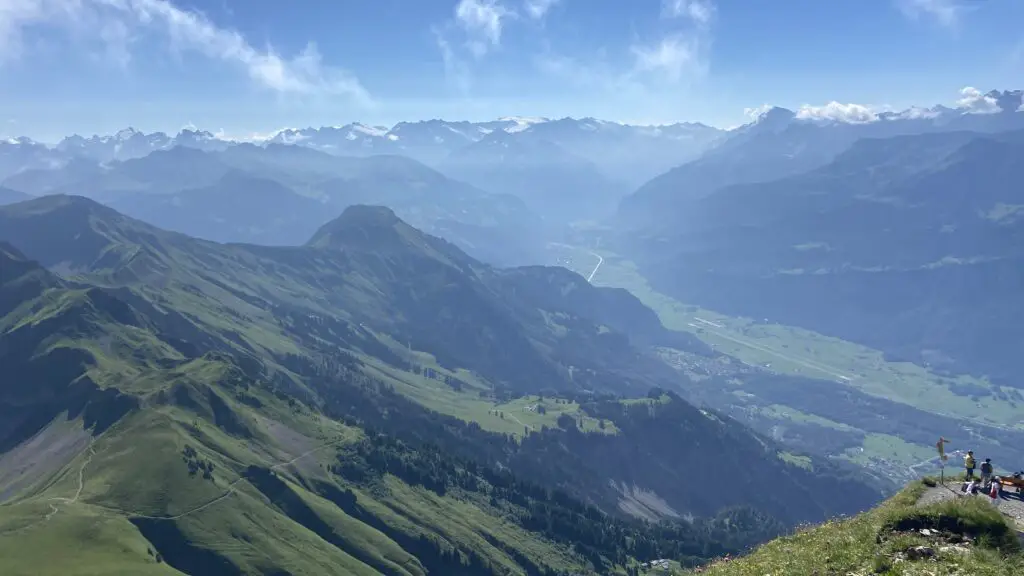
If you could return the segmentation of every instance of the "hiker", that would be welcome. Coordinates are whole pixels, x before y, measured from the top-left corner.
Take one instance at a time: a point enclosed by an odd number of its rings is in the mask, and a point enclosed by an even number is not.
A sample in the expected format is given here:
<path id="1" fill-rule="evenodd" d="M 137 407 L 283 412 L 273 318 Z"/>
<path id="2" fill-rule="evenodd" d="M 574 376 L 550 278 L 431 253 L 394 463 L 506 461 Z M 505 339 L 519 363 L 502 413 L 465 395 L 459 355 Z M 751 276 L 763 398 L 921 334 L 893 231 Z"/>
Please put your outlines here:
<path id="1" fill-rule="evenodd" d="M 982 484 L 984 490 L 988 490 L 992 481 L 993 471 L 993 467 L 991 463 L 991 458 L 986 458 L 980 467 Z"/>
<path id="2" fill-rule="evenodd" d="M 964 462 L 965 460 L 966 478 L 968 480 L 972 480 L 974 477 L 975 461 L 974 454 L 972 450 L 970 450 L 965 457 Z"/>

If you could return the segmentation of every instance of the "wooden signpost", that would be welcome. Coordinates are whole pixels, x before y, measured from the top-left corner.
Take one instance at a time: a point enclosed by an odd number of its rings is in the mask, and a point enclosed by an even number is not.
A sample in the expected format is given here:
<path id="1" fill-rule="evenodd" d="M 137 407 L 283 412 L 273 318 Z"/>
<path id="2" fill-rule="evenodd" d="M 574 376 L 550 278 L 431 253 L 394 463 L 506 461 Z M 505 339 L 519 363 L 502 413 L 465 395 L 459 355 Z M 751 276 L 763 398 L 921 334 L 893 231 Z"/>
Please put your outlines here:
<path id="1" fill-rule="evenodd" d="M 944 463 L 948 458 L 945 453 L 944 446 L 948 441 L 941 436 L 939 440 L 936 444 L 937 450 L 939 455 L 940 477 L 940 484 L 944 485 Z"/>

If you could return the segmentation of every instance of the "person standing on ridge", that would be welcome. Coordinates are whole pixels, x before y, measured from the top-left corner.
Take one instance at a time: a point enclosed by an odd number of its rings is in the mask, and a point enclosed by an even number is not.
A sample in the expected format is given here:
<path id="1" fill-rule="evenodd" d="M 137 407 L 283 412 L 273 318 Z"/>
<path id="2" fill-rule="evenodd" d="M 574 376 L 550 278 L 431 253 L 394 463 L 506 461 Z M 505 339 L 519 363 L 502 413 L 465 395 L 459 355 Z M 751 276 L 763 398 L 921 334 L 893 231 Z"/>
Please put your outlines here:
<path id="1" fill-rule="evenodd" d="M 974 471 L 976 463 L 975 460 L 974 455 L 972 450 L 970 450 L 965 457 L 964 462 L 965 460 L 966 478 L 968 481 L 974 479 Z"/>
<path id="2" fill-rule="evenodd" d="M 988 491 L 993 475 L 993 467 L 991 463 L 991 458 L 986 458 L 980 467 L 982 484 L 984 490 Z"/>

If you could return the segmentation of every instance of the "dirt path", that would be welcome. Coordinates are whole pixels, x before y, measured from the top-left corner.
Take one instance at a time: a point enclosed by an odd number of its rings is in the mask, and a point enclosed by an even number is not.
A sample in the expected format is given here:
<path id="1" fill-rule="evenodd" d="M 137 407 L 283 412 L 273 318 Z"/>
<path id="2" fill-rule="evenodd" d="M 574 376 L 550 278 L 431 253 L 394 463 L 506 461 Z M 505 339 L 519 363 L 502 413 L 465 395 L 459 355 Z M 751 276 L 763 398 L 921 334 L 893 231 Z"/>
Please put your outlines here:
<path id="1" fill-rule="evenodd" d="M 78 486 L 75 494 L 72 498 L 56 497 L 50 499 L 50 505 L 51 511 L 45 516 L 45 520 L 49 520 L 59 511 L 59 507 L 55 503 L 51 503 L 55 501 L 67 504 L 73 504 L 77 502 L 80 497 L 84 487 L 84 473 L 86 468 L 91 461 L 95 454 L 94 444 L 91 443 L 89 447 L 89 454 L 83 463 L 79 470 L 78 477 Z"/>
<path id="2" fill-rule="evenodd" d="M 93 507 L 134 517 L 153 520 L 176 520 L 204 510 L 226 499 L 235 493 L 239 483 L 243 481 L 245 477 L 240 477 L 230 483 L 223 494 L 207 502 L 179 514 L 171 516 L 153 516 L 141 514 L 126 510 L 94 504 L 89 504 Z M 80 468 L 79 473 L 78 487 L 75 495 L 71 498 L 59 497 L 50 499 L 51 502 L 55 501 L 66 504 L 72 504 L 77 502 L 84 488 L 84 472 L 86 467 L 91 461 L 95 453 L 93 446 L 90 446 L 90 454 Z M 336 440 L 318 446 L 291 459 L 271 466 L 270 470 L 276 471 L 291 465 L 302 459 L 322 450 L 344 442 L 344 440 Z M 60 509 L 54 504 L 50 503 L 51 510 L 43 519 L 48 520 L 54 516 Z"/>
<path id="3" fill-rule="evenodd" d="M 230 484 L 223 494 L 203 504 L 182 513 L 172 516 L 152 516 L 108 508 L 104 509 L 113 510 L 127 514 L 133 517 L 154 520 L 176 520 L 204 510 L 224 500 L 234 494 L 238 484 L 244 480 L 244 477 L 239 477 Z M 322 445 L 305 452 L 287 461 L 271 466 L 269 470 L 276 471 L 291 465 L 304 458 L 326 448 L 337 445 L 345 440 L 336 440 Z"/>
<path id="4" fill-rule="evenodd" d="M 957 498 L 961 495 L 957 490 L 947 484 L 928 488 L 921 496 L 916 503 L 917 506 L 925 506 L 936 503 Z"/>

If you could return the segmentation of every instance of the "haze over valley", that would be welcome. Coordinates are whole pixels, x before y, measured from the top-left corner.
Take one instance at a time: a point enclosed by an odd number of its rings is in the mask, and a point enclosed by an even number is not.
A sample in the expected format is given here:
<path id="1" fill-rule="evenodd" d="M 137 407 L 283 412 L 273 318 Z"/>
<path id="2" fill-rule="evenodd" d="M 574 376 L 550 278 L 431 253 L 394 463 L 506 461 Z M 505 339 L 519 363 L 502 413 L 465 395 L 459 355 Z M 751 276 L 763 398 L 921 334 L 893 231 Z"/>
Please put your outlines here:
<path id="1" fill-rule="evenodd" d="M 166 0 L 16 2 L 0 14 L 0 80 L 10 80 L 0 108 L 15 114 L 0 127 L 0 574 L 362 575 L 777 574 L 958 574 L 965 557 L 976 574 L 1011 574 L 1023 566 L 1024 503 L 1008 491 L 985 503 L 957 488 L 967 449 L 1009 481 L 1024 461 L 1024 92 L 1011 86 L 1019 56 L 969 70 L 945 46 L 951 36 L 1004 39 L 1018 8 L 993 2 L 894 2 L 873 20 L 843 7 L 784 13 L 790 36 L 762 48 L 779 62 L 772 77 L 732 51 L 760 39 L 756 19 L 725 0 L 664 1 L 641 8 L 570 0 L 466 0 L 283 12 L 267 3 L 191 6 Z M 875 29 L 895 61 L 862 71 L 851 58 L 838 22 Z M 825 75 L 826 61 L 791 54 L 813 45 L 830 52 L 851 80 Z M 369 57 L 354 47 L 377 44 L 385 23 L 406 39 Z M 900 79 L 900 57 L 916 63 L 922 88 Z M 816 45 L 799 34 L 816 25 L 835 36 Z M 823 93 L 847 94 L 893 104 L 841 103 Z M 259 48 L 266 32 L 281 48 Z M 82 65 L 57 64 L 60 53 Z"/>

